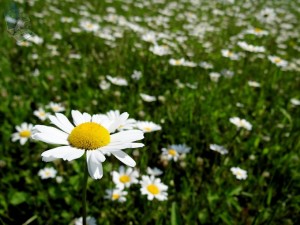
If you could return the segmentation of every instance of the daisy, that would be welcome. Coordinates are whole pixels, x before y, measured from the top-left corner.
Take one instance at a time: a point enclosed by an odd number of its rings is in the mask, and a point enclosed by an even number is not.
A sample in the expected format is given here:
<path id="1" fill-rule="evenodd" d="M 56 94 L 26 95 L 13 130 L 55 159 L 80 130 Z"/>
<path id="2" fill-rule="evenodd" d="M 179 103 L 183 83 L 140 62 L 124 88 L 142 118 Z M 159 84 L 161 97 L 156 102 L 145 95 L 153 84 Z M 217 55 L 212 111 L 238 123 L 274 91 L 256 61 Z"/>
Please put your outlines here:
<path id="1" fill-rule="evenodd" d="M 113 171 L 112 174 L 113 178 L 113 182 L 116 184 L 117 188 L 121 189 L 121 190 L 125 188 L 126 187 L 130 187 L 130 185 L 134 183 L 138 183 L 138 181 L 137 179 L 139 175 L 139 172 L 130 168 L 128 168 L 125 170 L 124 166 L 120 166 L 119 171 L 120 172 Z"/>
<path id="2" fill-rule="evenodd" d="M 179 59 L 171 59 L 169 60 L 169 64 L 175 66 L 180 66 L 184 65 L 185 61 L 185 59 L 183 58 Z"/>
<path id="3" fill-rule="evenodd" d="M 104 155 L 106 153 L 111 153 L 118 159 L 125 164 L 132 167 L 136 165 L 135 161 L 122 150 L 128 148 L 137 148 L 145 146 L 141 143 L 132 143 L 144 138 L 143 132 L 136 130 L 123 131 L 112 134 L 120 124 L 119 121 L 112 121 L 99 115 L 91 115 L 87 113 L 83 113 L 83 114 L 76 110 L 72 110 L 71 112 L 75 126 L 61 113 L 56 113 L 55 116 L 48 116 L 51 122 L 60 129 L 48 126 L 38 125 L 35 126 L 36 133 L 32 136 L 35 140 L 39 140 L 50 144 L 63 145 L 46 151 L 42 153 L 42 160 L 48 162 L 59 158 L 70 161 L 82 157 L 86 151 L 86 159 L 90 176 L 94 179 L 100 179 L 103 175 L 102 163 L 106 159 Z M 128 113 L 123 113 L 128 117 Z"/>
<path id="4" fill-rule="evenodd" d="M 56 112 L 61 112 L 65 111 L 65 107 L 60 103 L 58 103 L 50 102 L 47 106 L 47 108 L 50 108 L 53 112 L 58 113 Z"/>
<path id="5" fill-rule="evenodd" d="M 219 82 L 218 81 L 221 76 L 221 74 L 216 72 L 210 72 L 209 75 L 211 80 L 215 82 Z"/>
<path id="6" fill-rule="evenodd" d="M 50 114 L 51 113 L 46 113 L 44 109 L 43 108 L 39 108 L 39 109 L 34 111 L 33 114 L 39 118 L 40 120 L 45 121 L 48 117 Z"/>
<path id="7" fill-rule="evenodd" d="M 125 196 L 129 193 L 126 191 L 124 191 L 117 188 L 118 189 L 107 189 L 106 192 L 106 196 L 104 196 L 105 199 L 109 199 L 113 201 L 124 202 L 126 201 L 126 197 Z"/>
<path id="8" fill-rule="evenodd" d="M 256 46 L 249 44 L 245 42 L 241 42 L 241 41 L 237 43 L 240 47 L 246 51 L 257 53 L 261 53 L 265 52 L 265 48 L 262 46 Z"/>
<path id="9" fill-rule="evenodd" d="M 167 200 L 168 193 L 166 191 L 168 190 L 168 186 L 162 183 L 160 179 L 153 176 L 142 176 L 142 181 L 140 181 L 140 183 L 142 187 L 140 190 L 141 190 L 142 195 L 147 195 L 148 200 L 152 200 L 155 198 L 159 200 L 160 201 Z"/>
<path id="10" fill-rule="evenodd" d="M 38 175 L 42 178 L 40 179 L 44 179 L 55 178 L 56 177 L 57 171 L 52 167 L 48 167 L 50 168 L 46 168 L 39 170 Z"/>
<path id="11" fill-rule="evenodd" d="M 268 56 L 268 59 L 277 66 L 280 67 L 286 67 L 288 64 L 288 62 L 277 56 Z"/>
<path id="12" fill-rule="evenodd" d="M 119 77 L 113 77 L 109 75 L 107 75 L 106 78 L 113 84 L 120 86 L 128 86 L 128 83 L 126 79 Z"/>
<path id="13" fill-rule="evenodd" d="M 155 167 L 153 168 L 147 167 L 147 174 L 151 176 L 158 176 L 162 175 L 163 172 L 159 169 Z"/>
<path id="14" fill-rule="evenodd" d="M 226 49 L 222 49 L 224 50 L 221 50 L 222 56 L 228 58 L 230 58 L 232 60 L 237 60 L 239 59 L 239 55 Z"/>
<path id="15" fill-rule="evenodd" d="M 214 144 L 210 144 L 210 149 L 214 151 L 218 152 L 223 155 L 228 154 L 228 150 L 222 146 Z"/>
<path id="16" fill-rule="evenodd" d="M 148 102 L 152 102 L 157 100 L 155 96 L 148 95 L 143 93 L 140 93 L 140 97 L 141 97 L 143 101 Z"/>
<path id="17" fill-rule="evenodd" d="M 168 55 L 172 53 L 169 47 L 170 46 L 165 45 L 159 46 L 161 45 L 155 45 L 151 47 L 150 48 L 149 50 L 156 55 L 162 56 L 164 55 Z"/>
<path id="18" fill-rule="evenodd" d="M 86 224 L 89 225 L 96 225 L 96 219 L 94 217 L 88 216 L 86 218 Z M 76 218 L 74 221 L 74 225 L 83 225 L 83 220 L 81 216 L 80 218 Z"/>
<path id="19" fill-rule="evenodd" d="M 162 157 L 165 158 L 170 161 L 171 160 L 173 159 L 176 162 L 179 158 L 180 156 L 185 154 L 189 152 L 192 149 L 184 144 L 181 145 L 171 145 L 167 147 L 169 148 L 162 148 Z"/>
<path id="20" fill-rule="evenodd" d="M 128 116 L 125 114 L 120 114 L 120 111 L 118 110 L 111 110 L 104 115 L 102 116 L 107 116 L 108 119 L 112 121 L 118 121 L 119 125 L 119 127 L 117 127 L 117 130 L 121 131 L 122 130 L 130 130 L 134 128 L 136 123 L 136 120 L 131 118 L 128 119 Z"/>
<path id="21" fill-rule="evenodd" d="M 247 171 L 242 169 L 238 167 L 231 167 L 231 169 L 230 169 L 233 174 L 235 175 L 238 180 L 245 180 L 247 177 Z"/>
<path id="22" fill-rule="evenodd" d="M 161 130 L 161 126 L 156 124 L 152 122 L 146 121 L 137 121 L 136 124 L 136 128 L 143 131 L 145 133 L 147 133 L 155 131 Z"/>
<path id="23" fill-rule="evenodd" d="M 246 31 L 247 34 L 252 34 L 259 37 L 265 36 L 269 34 L 269 32 L 261 29 L 259 28 L 253 28 Z"/>
<path id="24" fill-rule="evenodd" d="M 110 88 L 111 84 L 105 80 L 101 80 L 101 81 L 99 85 L 100 89 L 104 90 L 108 90 Z"/>
<path id="25" fill-rule="evenodd" d="M 248 81 L 248 85 L 252 87 L 260 87 L 261 86 L 260 83 L 259 83 L 255 81 Z"/>
<path id="26" fill-rule="evenodd" d="M 27 141 L 32 135 L 33 129 L 33 125 L 29 123 L 23 122 L 20 126 L 16 126 L 16 128 L 17 132 L 12 134 L 12 141 L 14 142 L 18 140 L 20 140 L 20 144 L 23 145 L 27 142 Z"/>
<path id="27" fill-rule="evenodd" d="M 140 80 L 142 77 L 142 73 L 143 72 L 134 70 L 133 74 L 131 76 L 132 79 L 136 80 Z"/>
<path id="28" fill-rule="evenodd" d="M 241 119 L 238 117 L 232 117 L 234 118 L 230 118 L 230 122 L 237 126 L 239 128 L 241 127 L 247 129 L 247 130 L 251 130 L 252 129 L 252 125 L 247 121 L 245 119 Z"/>
<path id="29" fill-rule="evenodd" d="M 99 30 L 100 26 L 97 24 L 90 22 L 92 21 L 85 20 L 81 20 L 80 23 L 80 27 L 84 30 L 90 32 L 95 32 Z"/>

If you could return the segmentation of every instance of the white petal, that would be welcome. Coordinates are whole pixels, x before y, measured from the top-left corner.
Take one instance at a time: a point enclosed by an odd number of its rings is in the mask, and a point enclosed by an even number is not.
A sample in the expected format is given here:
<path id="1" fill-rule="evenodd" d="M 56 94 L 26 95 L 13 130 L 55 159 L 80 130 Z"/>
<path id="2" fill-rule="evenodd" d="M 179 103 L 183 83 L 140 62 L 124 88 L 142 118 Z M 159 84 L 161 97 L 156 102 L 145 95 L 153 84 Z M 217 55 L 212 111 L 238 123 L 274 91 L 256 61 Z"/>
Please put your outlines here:
<path id="1" fill-rule="evenodd" d="M 69 160 L 69 161 L 73 159 L 78 158 L 84 154 L 81 154 L 80 156 L 79 151 L 80 151 L 84 153 L 84 150 L 80 150 L 69 146 L 59 146 L 61 147 L 54 148 L 46 151 L 42 153 L 43 160 L 48 160 L 48 158 L 61 158 L 65 160 Z"/>
<path id="2" fill-rule="evenodd" d="M 69 144 L 67 140 L 68 139 L 60 138 L 56 137 L 49 133 L 37 133 L 32 136 L 33 139 L 38 140 L 51 144 L 58 144 L 67 145 Z"/>
<path id="3" fill-rule="evenodd" d="M 81 113 L 77 110 L 72 110 L 71 112 L 73 119 L 74 124 L 77 126 L 82 123 L 86 122 L 85 119 Z"/>
<path id="4" fill-rule="evenodd" d="M 23 145 L 26 143 L 27 139 L 28 138 L 20 138 L 20 144 Z"/>
<path id="5" fill-rule="evenodd" d="M 90 155 L 94 155 L 92 156 L 94 157 L 98 160 L 96 161 L 103 162 L 106 160 L 106 159 L 102 152 L 99 150 L 88 150 L 87 153 L 87 157 L 90 157 Z"/>
<path id="6" fill-rule="evenodd" d="M 83 113 L 83 115 L 85 122 L 91 122 L 91 118 L 92 118 L 90 114 L 86 113 Z"/>
<path id="7" fill-rule="evenodd" d="M 50 162 L 55 160 L 58 158 L 53 157 L 49 156 L 51 157 L 42 157 L 42 160 L 46 162 Z"/>
<path id="8" fill-rule="evenodd" d="M 133 167 L 136 165 L 136 162 L 128 155 L 124 152 L 122 151 L 115 151 L 117 152 L 112 152 L 113 155 L 122 162 L 127 165 Z"/>
<path id="9" fill-rule="evenodd" d="M 68 133 L 69 133 L 69 130 L 62 124 L 61 123 L 56 116 L 50 115 L 48 117 L 50 120 L 52 124 L 53 124 L 62 130 Z"/>
<path id="10" fill-rule="evenodd" d="M 64 126 L 65 130 L 69 131 L 66 133 L 71 133 L 71 131 L 72 131 L 74 127 L 70 122 L 66 116 L 60 113 L 57 113 L 55 114 L 60 123 Z"/>
<path id="11" fill-rule="evenodd" d="M 143 132 L 139 130 L 129 130 L 125 131 L 122 131 L 115 134 L 113 134 L 109 137 L 111 137 L 111 143 L 118 142 L 125 143 L 132 142 L 143 139 L 144 137 Z"/>
<path id="12" fill-rule="evenodd" d="M 44 134 L 48 134 L 59 139 L 62 139 L 67 140 L 67 139 L 69 135 L 66 133 L 56 128 L 48 126 L 41 125 L 37 125 L 33 128 L 37 131 Z M 34 134 L 38 134 L 40 133 L 36 133 Z"/>
<path id="13" fill-rule="evenodd" d="M 103 175 L 103 170 L 102 166 L 101 159 L 97 157 L 97 151 L 87 151 L 87 159 L 88 169 L 90 176 L 94 179 L 101 179 Z"/>

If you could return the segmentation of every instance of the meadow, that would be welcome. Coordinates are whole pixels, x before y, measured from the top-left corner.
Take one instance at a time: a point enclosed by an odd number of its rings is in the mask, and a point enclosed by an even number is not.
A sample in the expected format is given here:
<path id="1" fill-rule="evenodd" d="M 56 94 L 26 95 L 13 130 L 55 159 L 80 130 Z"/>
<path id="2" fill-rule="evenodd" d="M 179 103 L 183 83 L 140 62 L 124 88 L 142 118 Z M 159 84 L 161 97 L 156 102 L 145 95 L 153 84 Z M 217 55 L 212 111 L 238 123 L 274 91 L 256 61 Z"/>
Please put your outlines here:
<path id="1" fill-rule="evenodd" d="M 50 140 L 51 135 L 42 136 L 43 125 L 64 130 L 65 117 L 75 126 L 68 138 L 60 142 L 76 148 L 78 144 L 75 129 L 80 126 L 77 118 L 89 118 L 89 113 L 112 123 L 123 120 L 115 127 L 114 132 L 123 132 L 123 139 L 130 138 L 124 134 L 136 133 L 138 142 L 126 145 L 123 150 L 128 156 L 120 157 L 114 152 L 99 151 L 98 167 L 89 168 L 86 191 L 88 224 L 114 225 L 118 224 L 139 225 L 194 225 L 198 224 L 253 225 L 300 225 L 300 134 L 300 1 L 274 0 L 255 1 L 247 0 L 115 0 L 17 0 L 14 5 L 12 1 L 1 1 L 0 76 L 0 137 L 0 224 L 7 225 L 82 225 L 82 197 L 86 167 L 85 154 L 71 159 L 71 155 L 56 155 L 45 151 L 58 147 L 60 143 Z M 9 32 L 9 24 L 16 20 L 10 12 L 17 9 L 23 23 L 13 32 Z M 88 138 L 98 127 L 84 130 Z M 60 140 L 67 132 L 60 132 L 54 137 Z M 86 152 L 95 152 L 93 142 Z M 112 142 L 115 134 L 107 134 Z M 33 32 L 26 36 L 22 30 Z M 103 177 L 100 167 L 102 161 Z"/>

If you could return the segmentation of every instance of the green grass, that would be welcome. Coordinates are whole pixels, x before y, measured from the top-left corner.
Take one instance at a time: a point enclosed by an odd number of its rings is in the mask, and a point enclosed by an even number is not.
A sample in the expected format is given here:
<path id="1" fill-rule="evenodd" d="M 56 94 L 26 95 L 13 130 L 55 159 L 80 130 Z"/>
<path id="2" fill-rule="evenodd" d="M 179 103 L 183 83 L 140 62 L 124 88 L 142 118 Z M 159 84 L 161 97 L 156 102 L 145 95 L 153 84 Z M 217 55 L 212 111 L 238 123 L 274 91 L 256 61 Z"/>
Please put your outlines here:
<path id="1" fill-rule="evenodd" d="M 153 121 L 163 126 L 161 131 L 146 133 L 143 142 L 146 146 L 138 150 L 140 155 L 134 157 L 141 175 L 145 175 L 147 166 L 160 168 L 164 173 L 161 177 L 163 183 L 169 186 L 167 201 L 149 201 L 140 192 L 140 185 L 132 185 L 128 190 L 127 202 L 121 203 L 104 199 L 105 190 L 114 186 L 110 172 L 119 168 L 122 163 L 113 157 L 108 157 L 103 164 L 105 174 L 101 180 L 88 179 L 87 196 L 87 213 L 97 219 L 97 224 L 151 224 L 163 225 L 226 224 L 230 225 L 249 224 L 299 224 L 300 204 L 300 175 L 299 148 L 300 108 L 290 103 L 291 98 L 300 99 L 299 86 L 299 52 L 295 47 L 300 47 L 299 36 L 299 2 L 281 1 L 268 1 L 257 3 L 248 8 L 245 0 L 231 4 L 213 3 L 205 1 L 196 7 L 184 0 L 172 9 L 173 15 L 169 16 L 168 28 L 158 25 L 149 26 L 146 19 L 152 16 L 155 23 L 160 11 L 171 4 L 169 0 L 141 8 L 134 6 L 134 2 L 145 3 L 152 1 L 91 1 L 36 1 L 33 7 L 27 4 L 17 4 L 31 20 L 31 30 L 44 40 L 43 44 L 24 47 L 16 45 L 16 40 L 7 33 L 4 19 L 0 20 L 1 33 L 0 46 L 0 123 L 1 144 L 0 149 L 0 224 L 23 224 L 32 218 L 27 224 L 71 224 L 72 220 L 81 216 L 81 198 L 83 174 L 83 158 L 68 163 L 62 160 L 46 163 L 41 160 L 41 153 L 53 146 L 44 143 L 31 141 L 22 146 L 17 142 L 11 142 L 11 134 L 15 132 L 15 127 L 23 122 L 48 125 L 49 121 L 43 122 L 33 115 L 33 111 L 46 105 L 51 101 L 63 103 L 66 107 L 65 115 L 69 118 L 72 109 L 92 114 L 101 113 L 114 109 L 129 113 L 131 118 Z M 152 44 L 143 41 L 140 34 L 124 26 L 105 21 L 108 6 L 115 8 L 116 14 L 132 22 L 134 16 L 141 17 L 141 22 L 134 22 L 144 28 L 169 34 L 169 41 L 177 46 L 172 55 L 158 56 L 148 50 Z M 221 49 L 229 49 L 236 52 L 244 52 L 231 38 L 239 34 L 249 26 L 258 27 L 270 32 L 269 36 L 261 37 L 246 35 L 242 41 L 267 48 L 260 59 L 257 53 L 245 52 L 245 56 L 236 62 L 221 56 Z M 79 20 L 84 17 L 78 13 L 81 6 L 87 6 L 88 18 L 97 15 L 101 17 L 100 32 L 106 28 L 121 32 L 123 36 L 111 42 L 115 47 L 107 45 L 107 41 L 88 32 L 72 33 L 70 27 L 79 27 Z M 183 161 L 164 164 L 159 161 L 162 147 L 184 143 L 193 148 Z M 187 12 L 195 14 L 194 26 L 204 22 L 215 28 L 204 32 L 203 37 L 189 35 L 190 29 L 184 29 L 182 25 L 187 23 Z M 209 61 L 215 68 L 206 70 L 198 66 L 194 68 L 169 65 L 169 58 L 183 58 L 194 62 Z M 99 83 L 108 74 L 126 78 L 130 86 L 123 87 L 112 85 L 109 90 L 100 90 Z M 267 7 L 277 9 L 278 21 L 270 25 L 261 22 L 254 15 Z M 277 55 L 290 62 L 297 62 L 298 70 L 282 70 L 268 60 L 267 55 Z M 54 166 L 64 181 L 59 184 L 53 179 L 41 180 L 37 173 L 41 168 Z M 244 129 L 236 135 L 237 129 L 228 119 L 235 116 L 246 119 L 254 126 L 251 132 Z M 224 68 L 233 71 L 235 75 L 230 79 L 222 76 L 217 84 L 210 80 L 209 72 L 221 72 Z M 231 172 L 230 168 L 238 166 L 248 171 L 248 179 L 239 181 Z M 149 103 L 141 101 L 139 93 L 166 97 L 165 103 L 160 101 Z M 230 152 L 226 156 L 209 150 L 209 145 L 214 143 L 225 146 Z M 175 82 L 176 78 L 183 83 L 198 83 L 196 90 L 186 87 L 179 89 Z M 129 77 L 135 69 L 141 71 L 143 76 L 138 82 Z M 47 45 L 56 45 L 60 55 L 52 57 Z M 251 80 L 260 82 L 261 88 L 253 88 L 246 83 Z M 75 20 L 69 24 L 60 22 L 62 16 L 71 17 Z M 1 16 L 10 2 L 0 2 Z M 284 22 L 293 25 L 291 30 L 279 29 Z M 279 44 L 285 44 L 287 48 L 279 48 L 277 38 L 289 36 Z M 82 59 L 69 59 L 69 53 L 79 53 Z M 183 44 L 178 42 L 177 36 L 187 36 L 187 41 Z M 54 32 L 60 33 L 64 38 L 56 41 L 53 37 Z M 221 10 L 225 15 L 213 15 L 213 9 Z M 237 7 L 244 19 L 231 12 Z M 40 73 L 38 77 L 31 76 L 36 67 Z M 53 7 L 61 10 L 62 14 L 53 13 Z M 207 42 L 212 44 L 211 50 L 204 47 Z M 242 21 L 246 22 L 242 27 L 235 24 Z M 42 19 L 37 17 L 36 13 L 43 13 Z M 37 54 L 39 59 L 32 59 L 32 54 Z M 237 107 L 235 103 L 241 103 L 244 107 Z M 129 10 L 125 11 L 123 6 L 128 6 Z M 76 14 L 69 9 L 76 9 Z M 132 156 L 130 148 L 127 153 Z"/>

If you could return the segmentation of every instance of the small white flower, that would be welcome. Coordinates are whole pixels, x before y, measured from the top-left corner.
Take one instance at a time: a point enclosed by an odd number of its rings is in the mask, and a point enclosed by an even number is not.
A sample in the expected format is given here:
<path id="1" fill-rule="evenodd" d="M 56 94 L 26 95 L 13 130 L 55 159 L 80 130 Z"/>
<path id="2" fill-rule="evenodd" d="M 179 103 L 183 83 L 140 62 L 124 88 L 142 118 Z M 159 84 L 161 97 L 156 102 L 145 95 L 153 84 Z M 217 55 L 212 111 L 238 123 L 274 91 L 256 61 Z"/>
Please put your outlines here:
<path id="1" fill-rule="evenodd" d="M 238 117 L 232 117 L 234 118 L 230 118 L 230 122 L 237 126 L 239 128 L 241 127 L 247 129 L 247 130 L 251 130 L 252 129 L 252 125 L 247 121 L 245 119 L 241 119 Z"/>
<path id="2" fill-rule="evenodd" d="M 256 53 L 260 53 L 265 52 L 265 48 L 262 46 L 256 46 L 249 44 L 245 42 L 241 42 L 241 41 L 237 43 L 241 48 L 247 51 Z"/>
<path id="3" fill-rule="evenodd" d="M 140 95 L 143 101 L 148 102 L 153 102 L 157 100 L 158 99 L 154 96 L 149 95 L 142 93 L 140 93 Z"/>
<path id="4" fill-rule="evenodd" d="M 220 78 L 221 74 L 216 72 L 211 72 L 209 75 L 211 80 L 215 82 L 218 82 L 219 78 Z"/>
<path id="5" fill-rule="evenodd" d="M 52 167 L 46 167 L 46 168 L 39 170 L 38 175 L 42 178 L 40 179 L 44 179 L 55 178 L 55 177 L 57 173 L 57 171 Z"/>
<path id="6" fill-rule="evenodd" d="M 65 107 L 60 103 L 58 103 L 50 102 L 46 107 L 51 109 L 54 113 L 61 112 L 65 111 Z"/>
<path id="7" fill-rule="evenodd" d="M 191 148 L 184 144 L 180 144 L 178 145 L 171 145 L 167 147 L 169 148 L 162 148 L 162 157 L 168 159 L 168 160 L 172 160 L 172 158 L 175 162 L 182 157 L 181 159 L 183 159 L 185 156 L 185 154 L 190 152 Z"/>
<path id="8" fill-rule="evenodd" d="M 169 64 L 175 66 L 180 66 L 184 65 L 185 61 L 185 59 L 183 58 L 179 59 L 171 59 L 169 60 Z"/>
<path id="9" fill-rule="evenodd" d="M 133 74 L 131 76 L 132 79 L 136 80 L 140 80 L 142 76 L 142 72 L 134 70 Z"/>
<path id="10" fill-rule="evenodd" d="M 214 144 L 210 144 L 210 149 L 214 151 L 218 152 L 223 155 L 227 154 L 228 152 L 228 150 L 222 146 Z"/>
<path id="11" fill-rule="evenodd" d="M 288 64 L 288 62 L 277 56 L 268 56 L 268 59 L 277 66 L 280 67 L 286 67 Z"/>
<path id="12" fill-rule="evenodd" d="M 90 21 L 85 20 L 81 20 L 80 23 L 80 27 L 84 30 L 90 32 L 95 32 L 99 30 L 100 26 L 97 24 Z"/>
<path id="13" fill-rule="evenodd" d="M 46 113 L 44 109 L 43 108 L 39 108 L 39 109 L 34 111 L 33 114 L 39 118 L 39 119 L 43 121 L 47 119 L 50 114 L 51 113 Z"/>
<path id="14" fill-rule="evenodd" d="M 118 189 L 108 189 L 104 192 L 106 192 L 106 196 L 104 196 L 105 199 L 109 199 L 113 201 L 124 202 L 126 201 L 126 197 L 125 197 L 128 193 L 127 191 L 121 190 L 117 188 Z"/>
<path id="15" fill-rule="evenodd" d="M 170 49 L 167 45 L 161 45 L 163 46 L 157 45 L 155 45 L 151 47 L 150 48 L 149 50 L 156 55 L 162 56 L 164 55 L 168 55 L 172 53 Z"/>
<path id="16" fill-rule="evenodd" d="M 259 83 L 255 81 L 248 81 L 248 85 L 252 87 L 260 87 L 261 86 L 260 83 Z"/>
<path id="17" fill-rule="evenodd" d="M 18 140 L 20 140 L 20 144 L 23 145 L 26 143 L 29 138 L 31 138 L 33 130 L 33 125 L 25 122 L 20 125 L 21 126 L 16 126 L 16 128 L 17 132 L 12 134 L 12 141 L 14 142 Z"/>
<path id="18" fill-rule="evenodd" d="M 228 58 L 230 58 L 232 60 L 237 60 L 239 59 L 239 55 L 227 49 L 223 49 L 222 51 L 221 49 L 222 56 Z"/>
<path id="19" fill-rule="evenodd" d="M 231 169 L 230 169 L 233 174 L 235 175 L 238 180 L 245 180 L 247 177 L 247 171 L 242 169 L 238 167 L 231 167 Z"/>
<path id="20" fill-rule="evenodd" d="M 167 200 L 168 192 L 167 194 L 168 186 L 164 185 L 159 178 L 155 178 L 154 176 L 142 176 L 142 181 L 140 181 L 141 186 L 142 186 L 140 190 L 143 195 L 147 195 L 147 199 L 149 200 L 153 200 L 155 198 L 161 201 Z"/>
<path id="21" fill-rule="evenodd" d="M 163 172 L 159 169 L 155 167 L 153 168 L 147 167 L 147 174 L 151 176 L 158 176 L 162 175 Z"/>
<path id="22" fill-rule="evenodd" d="M 300 100 L 296 99 L 297 98 L 293 98 L 289 101 L 295 106 L 299 106 L 300 104 Z"/>
<path id="23" fill-rule="evenodd" d="M 58 183 L 62 183 L 63 179 L 63 177 L 61 176 L 56 176 L 56 182 Z"/>
<path id="24" fill-rule="evenodd" d="M 139 175 L 139 172 L 130 168 L 128 168 L 125 170 L 124 166 L 120 166 L 119 168 L 119 172 L 114 171 L 112 172 L 113 180 L 117 187 L 118 188 L 122 190 L 126 187 L 130 187 L 130 185 L 134 183 L 138 183 L 137 177 L 138 179 Z"/>
<path id="25" fill-rule="evenodd" d="M 113 84 L 120 86 L 128 86 L 128 83 L 126 79 L 119 77 L 113 77 L 109 75 L 107 75 L 106 78 Z"/>
<path id="26" fill-rule="evenodd" d="M 111 84 L 105 80 L 101 80 L 100 85 L 99 83 L 99 87 L 103 90 L 108 90 L 110 88 Z"/>
<path id="27" fill-rule="evenodd" d="M 161 130 L 161 126 L 152 122 L 148 121 L 137 121 L 136 124 L 136 128 L 144 132 L 145 133 Z"/>

